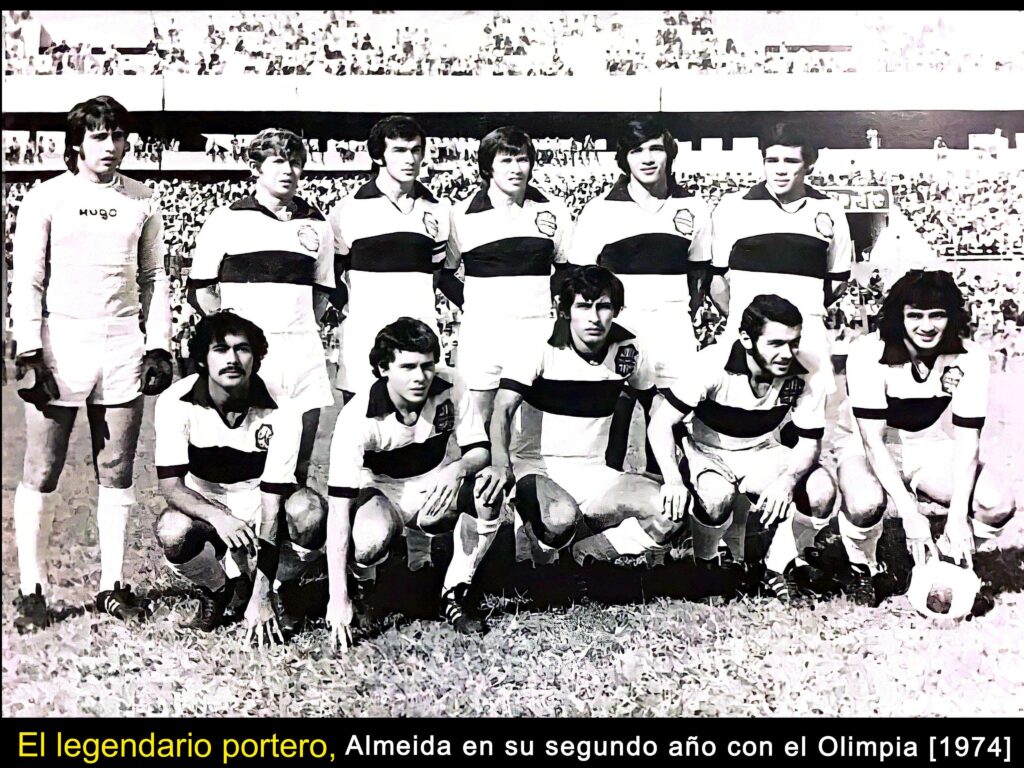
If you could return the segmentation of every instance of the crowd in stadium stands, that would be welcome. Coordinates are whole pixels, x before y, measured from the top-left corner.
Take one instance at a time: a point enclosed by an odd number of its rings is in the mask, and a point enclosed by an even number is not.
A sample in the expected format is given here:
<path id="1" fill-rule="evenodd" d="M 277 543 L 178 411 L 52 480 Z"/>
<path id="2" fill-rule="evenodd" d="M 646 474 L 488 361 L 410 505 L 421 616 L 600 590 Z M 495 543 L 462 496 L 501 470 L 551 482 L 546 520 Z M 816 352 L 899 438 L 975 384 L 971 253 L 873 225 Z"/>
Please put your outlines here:
<path id="1" fill-rule="evenodd" d="M 164 179 L 147 181 L 158 193 L 164 213 L 165 235 L 171 275 L 175 352 L 184 367 L 188 341 L 197 318 L 185 297 L 183 268 L 190 264 L 195 238 L 203 222 L 217 208 L 247 193 L 250 182 L 240 179 L 206 182 Z M 968 299 L 977 336 L 997 359 L 1024 353 L 1020 341 L 1024 320 L 1024 282 L 1019 271 L 1014 280 L 988 280 L 960 269 L 957 278 Z M 892 179 L 845 175 L 808 178 L 812 184 L 891 183 L 900 195 L 924 201 L 930 209 L 955 210 L 964 200 L 989 201 L 996 190 L 1013 191 L 1015 211 L 1020 211 L 1020 183 L 1002 177 L 977 179 L 962 177 L 939 184 L 929 176 Z M 612 185 L 617 173 L 597 169 L 581 161 L 578 165 L 538 166 L 533 183 L 564 200 L 575 218 L 586 202 Z M 870 327 L 881 304 L 883 286 L 877 272 L 866 285 L 855 284 L 831 310 L 829 320 L 840 345 L 864 331 L 861 306 Z M 466 198 L 476 187 L 475 140 L 449 141 L 454 157 L 444 169 L 433 169 L 425 181 L 435 194 L 453 201 Z M 705 196 L 713 209 L 724 193 L 748 187 L 758 181 L 757 173 L 684 173 L 677 179 L 682 187 Z M 366 181 L 365 176 L 319 176 L 311 173 L 301 181 L 300 196 L 325 211 Z M 459 310 L 438 293 L 438 311 L 442 323 L 444 352 L 449 360 L 456 344 Z M 29 186 L 23 183 L 6 184 L 6 258 L 10 261 L 18 205 Z M 702 347 L 711 342 L 723 327 L 724 322 L 709 300 L 701 309 L 696 325 Z M 329 358 L 338 344 L 334 330 L 341 318 L 332 313 L 324 324 L 324 345 Z M 1019 254 L 1020 215 L 1007 208 L 1001 222 L 1015 228 Z M 957 190 L 929 199 L 935 190 Z M 966 218 L 968 232 L 974 219 Z"/>
<path id="2" fill-rule="evenodd" d="M 58 149 L 58 133 L 30 135 L 22 142 L 17 135 L 5 136 L 3 154 L 5 164 L 14 165 L 29 165 L 41 163 L 45 160 L 63 160 L 63 138 L 59 137 L 61 149 Z M 164 151 L 177 151 L 181 143 L 175 139 L 166 143 L 160 140 L 149 137 L 143 137 L 133 133 L 129 135 L 127 142 L 126 157 L 151 163 L 160 163 Z"/>
<path id="3" fill-rule="evenodd" d="M 406 11 L 376 15 L 371 26 L 351 12 L 337 11 L 280 13 L 259 11 L 237 12 L 228 20 L 188 18 L 186 24 L 159 20 L 145 49 L 129 49 L 110 44 L 51 42 L 41 50 L 28 50 L 21 28 L 29 12 L 6 12 L 4 18 L 5 74 L 62 74 L 66 73 L 159 75 L 166 72 L 203 75 L 250 73 L 265 75 L 570 75 L 603 71 L 627 75 L 656 71 L 697 71 L 738 74 L 928 71 L 996 71 L 1024 66 L 1021 50 L 960 49 L 956 31 L 945 26 L 941 17 L 908 30 L 906 21 L 865 21 L 864 32 L 876 40 L 870 51 L 847 45 L 844 50 L 818 50 L 829 46 L 788 46 L 784 43 L 746 48 L 731 37 L 721 38 L 716 32 L 713 11 L 666 11 L 646 24 L 620 18 L 615 12 L 536 12 L 515 21 L 503 12 L 470 12 L 445 18 L 444 29 L 428 29 L 425 15 Z M 582 52 L 575 39 L 585 40 Z"/>

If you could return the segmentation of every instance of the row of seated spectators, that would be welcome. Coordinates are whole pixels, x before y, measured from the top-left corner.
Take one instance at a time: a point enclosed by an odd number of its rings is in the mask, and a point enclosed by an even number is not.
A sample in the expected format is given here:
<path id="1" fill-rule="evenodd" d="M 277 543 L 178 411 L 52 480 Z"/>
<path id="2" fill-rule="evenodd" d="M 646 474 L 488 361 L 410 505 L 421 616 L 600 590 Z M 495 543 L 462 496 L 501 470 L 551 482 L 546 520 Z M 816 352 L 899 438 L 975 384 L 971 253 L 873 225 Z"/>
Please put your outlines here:
<path id="1" fill-rule="evenodd" d="M 840 47 L 779 44 L 748 46 L 716 33 L 713 11 L 668 11 L 647 13 L 537 11 L 514 19 L 504 12 L 467 11 L 432 17 L 422 12 L 292 12 L 238 11 L 224 19 L 196 11 L 154 17 L 154 30 L 144 49 L 129 49 L 102 41 L 51 42 L 43 49 L 31 50 L 23 30 L 29 12 L 4 13 L 5 74 L 161 74 L 165 72 L 204 75 L 251 73 L 265 75 L 494 75 L 547 76 L 607 72 L 626 75 L 673 70 L 744 74 L 924 71 L 995 71 L 1024 67 L 1024 52 L 983 46 L 966 49 L 957 44 L 957 27 L 938 21 L 908 28 L 906 21 L 864 21 L 862 33 L 875 39 L 872 47 Z M 757 28 L 759 12 L 751 11 L 750 28 Z"/>
<path id="2" fill-rule="evenodd" d="M 63 161 L 63 142 L 62 138 L 58 149 L 58 141 L 54 133 L 45 136 L 40 134 L 29 134 L 28 138 L 22 142 L 17 135 L 5 136 L 3 150 L 4 163 L 8 165 L 26 165 L 39 164 L 51 160 Z M 126 158 L 132 157 L 150 163 L 160 163 L 164 151 L 177 151 L 181 143 L 175 139 L 167 141 L 132 134 L 128 137 L 126 149 Z"/>

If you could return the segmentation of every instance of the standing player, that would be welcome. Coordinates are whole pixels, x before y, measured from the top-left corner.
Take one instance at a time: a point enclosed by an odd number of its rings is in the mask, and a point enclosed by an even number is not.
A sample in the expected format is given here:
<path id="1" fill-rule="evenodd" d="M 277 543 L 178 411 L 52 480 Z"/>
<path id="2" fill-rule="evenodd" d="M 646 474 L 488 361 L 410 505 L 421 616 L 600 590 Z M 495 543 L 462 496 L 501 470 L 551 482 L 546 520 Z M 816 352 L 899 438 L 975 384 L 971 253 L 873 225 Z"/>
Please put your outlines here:
<path id="1" fill-rule="evenodd" d="M 610 562 L 620 556 L 661 552 L 682 523 L 662 513 L 658 485 L 654 480 L 608 467 L 604 459 L 611 421 L 619 396 L 626 385 L 644 393 L 653 387 L 654 375 L 635 336 L 614 321 L 624 303 L 623 283 L 607 269 L 593 265 L 571 271 L 560 287 L 558 302 L 559 318 L 549 339 L 522 353 L 505 365 L 490 427 L 492 464 L 481 473 L 481 488 L 485 502 L 492 503 L 502 490 L 515 485 L 515 504 L 519 517 L 517 528 L 525 533 L 534 562 L 552 563 L 585 524 L 594 534 L 575 542 L 571 553 L 580 564 L 589 558 Z M 510 432 L 513 415 L 524 399 L 540 412 L 539 457 L 509 457 Z"/>
<path id="2" fill-rule="evenodd" d="M 346 318 L 342 325 L 342 357 L 336 387 L 349 393 L 366 392 L 376 380 L 366 361 L 379 329 L 401 316 L 411 316 L 436 329 L 435 287 L 443 264 L 450 219 L 448 203 L 438 201 L 425 186 L 417 181 L 424 155 L 425 133 L 416 121 L 407 116 L 390 116 L 373 125 L 366 147 L 376 168 L 375 177 L 339 203 L 329 215 L 334 232 L 341 306 L 347 301 Z"/>
<path id="3" fill-rule="evenodd" d="M 676 141 L 663 125 L 652 119 L 636 119 L 629 122 L 617 145 L 616 161 L 623 174 L 608 192 L 590 201 L 582 211 L 575 230 L 569 260 L 575 264 L 599 264 L 620 276 L 630 301 L 618 321 L 645 341 L 658 387 L 670 387 L 682 373 L 697 347 L 692 318 L 702 303 L 709 275 L 706 268 L 711 256 L 711 217 L 705 199 L 679 187 L 671 172 L 677 153 Z M 628 417 L 623 431 L 617 430 L 611 463 L 621 468 L 628 428 Z M 645 413 L 649 417 L 651 400 L 640 397 Z M 649 454 L 648 466 L 652 469 L 653 457 Z"/>
<path id="4" fill-rule="evenodd" d="M 695 562 L 706 570 L 743 559 L 742 537 L 734 545 L 736 550 L 719 553 L 719 545 L 734 521 L 741 535 L 749 506 L 743 496 L 753 500 L 765 528 L 779 522 L 765 558 L 764 588 L 784 602 L 795 602 L 799 593 L 793 569 L 797 558 L 829 520 L 835 496 L 835 483 L 818 462 L 825 423 L 825 396 L 829 375 L 805 368 L 796 354 L 801 342 L 802 317 L 795 305 L 775 295 L 758 295 L 742 313 L 739 340 L 729 344 L 714 344 L 698 352 L 692 374 L 663 393 L 667 401 L 657 408 L 649 429 L 650 441 L 665 475 L 662 497 L 666 515 L 681 521 L 689 493 L 683 475 L 687 473 L 702 503 L 694 511 L 691 524 Z M 691 412 L 693 416 L 681 466 L 676 459 L 673 427 Z M 785 447 L 773 435 L 790 412 L 799 440 L 794 448 Z"/>
<path id="5" fill-rule="evenodd" d="M 444 618 L 460 633 L 481 634 L 486 628 L 466 599 L 473 578 L 500 525 L 501 488 L 485 501 L 476 481 L 476 473 L 487 465 L 489 455 L 484 425 L 468 397 L 434 372 L 440 357 L 440 342 L 432 329 L 417 319 L 402 317 L 380 330 L 368 359 L 378 377 L 374 385 L 354 397 L 341 411 L 332 439 L 329 484 L 327 544 L 331 598 L 327 612 L 332 647 L 347 648 L 353 611 L 347 578 L 350 569 L 364 594 L 376 577 L 376 566 L 385 560 L 392 542 L 407 526 L 431 535 L 450 530 L 454 519 L 454 553 L 444 580 L 441 598 Z M 462 451 L 459 460 L 452 455 L 455 450 Z"/>
<path id="6" fill-rule="evenodd" d="M 330 294 L 335 288 L 333 269 L 333 233 L 321 212 L 295 194 L 307 158 L 303 140 L 291 131 L 268 128 L 253 138 L 248 148 L 249 165 L 255 178 L 255 192 L 213 212 L 198 234 L 189 281 L 195 305 L 204 315 L 228 307 L 260 326 L 267 335 L 270 351 L 261 368 L 261 378 L 303 412 L 303 430 L 297 470 L 298 482 L 305 484 L 321 408 L 334 404 L 317 323 L 328 307 Z"/>
<path id="7" fill-rule="evenodd" d="M 124 540 L 128 516 L 134 502 L 133 469 L 145 395 L 158 394 L 170 385 L 174 371 L 170 351 L 171 319 L 168 278 L 165 272 L 162 215 L 151 190 L 117 171 L 124 154 L 128 112 L 111 97 L 101 96 L 76 105 L 68 116 L 65 138 L 66 173 L 39 185 L 27 194 L 19 211 L 14 246 L 17 267 L 13 280 L 12 318 L 17 346 L 18 393 L 25 400 L 26 438 L 23 478 L 15 494 L 14 513 L 21 585 L 16 626 L 20 632 L 45 627 L 48 621 L 45 599 L 49 539 L 54 513 L 47 497 L 55 490 L 65 462 L 71 430 L 79 407 L 86 404 L 98 485 L 97 518 L 101 556 L 101 573 L 97 609 L 123 619 L 144 617 L 147 605 L 131 592 L 123 577 Z M 140 314 L 145 320 L 145 335 L 140 330 Z"/>
<path id="8" fill-rule="evenodd" d="M 804 183 L 817 157 L 817 148 L 794 127 L 781 123 L 761 142 L 766 179 L 745 192 L 727 193 L 715 210 L 711 299 L 728 318 L 724 339 L 735 340 L 743 311 L 758 294 L 775 294 L 792 302 L 802 312 L 802 356 L 814 355 L 821 367 L 831 367 L 829 345 L 824 321 L 827 308 L 843 294 L 850 275 L 852 245 L 846 214 L 839 203 Z"/>
<path id="9" fill-rule="evenodd" d="M 892 499 L 906 531 L 908 546 L 917 565 L 936 554 L 928 520 L 917 507 L 921 496 L 947 507 L 945 530 L 937 548 L 955 561 L 966 560 L 970 567 L 975 546 L 996 537 L 1015 512 L 1015 502 L 1002 488 L 990 468 L 979 462 L 980 435 L 986 418 L 990 362 L 984 348 L 969 339 L 969 320 L 963 297 L 950 272 L 911 270 L 894 284 L 882 304 L 877 331 L 852 343 L 847 364 L 849 403 L 857 427 L 847 424 L 838 441 L 839 484 L 845 501 L 839 527 L 858 582 L 854 597 L 867 604 L 875 603 L 876 596 L 871 577 L 879 572 L 876 552 L 887 496 Z M 901 460 L 897 462 L 886 443 L 887 425 L 902 445 Z"/>
<path id="10" fill-rule="evenodd" d="M 270 595 L 275 582 L 293 582 L 314 572 L 322 562 L 327 513 L 321 500 L 309 488 L 293 494 L 302 426 L 301 413 L 285 402 L 280 408 L 258 373 L 268 350 L 268 341 L 257 325 L 227 310 L 202 318 L 189 345 L 198 372 L 179 380 L 158 399 L 156 409 L 156 467 L 161 492 L 168 505 L 154 527 L 170 569 L 201 587 L 200 611 L 190 626 L 209 632 L 221 624 L 234 593 L 252 593 L 244 612 L 248 630 L 262 645 L 264 629 L 269 639 L 283 639 Z M 255 584 L 249 581 L 250 556 L 256 554 Z M 285 496 L 283 530 L 277 530 Z M 221 560 L 234 576 L 230 581 Z"/>
<path id="11" fill-rule="evenodd" d="M 465 304 L 459 335 L 458 370 L 486 424 L 490 418 L 505 359 L 514 354 L 517 347 L 534 348 L 551 334 L 552 284 L 555 273 L 563 273 L 571 220 L 565 205 L 529 184 L 537 155 L 530 137 L 519 128 L 506 126 L 492 131 L 481 140 L 479 152 L 479 174 L 484 185 L 476 194 L 453 206 L 445 269 L 453 273 L 461 262 L 465 267 Z M 494 343 L 500 335 L 504 343 Z"/>

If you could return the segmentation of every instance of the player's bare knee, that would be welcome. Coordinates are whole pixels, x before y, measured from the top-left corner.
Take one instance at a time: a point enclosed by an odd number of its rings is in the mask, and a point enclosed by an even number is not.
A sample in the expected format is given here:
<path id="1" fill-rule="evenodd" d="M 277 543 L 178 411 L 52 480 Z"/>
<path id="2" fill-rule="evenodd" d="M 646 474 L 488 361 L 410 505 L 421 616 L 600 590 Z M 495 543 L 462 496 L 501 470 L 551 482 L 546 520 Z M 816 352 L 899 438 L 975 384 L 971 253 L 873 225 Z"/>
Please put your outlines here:
<path id="1" fill-rule="evenodd" d="M 327 503 L 314 489 L 304 487 L 298 489 L 285 501 L 284 508 L 289 540 L 298 545 L 307 549 L 319 549 L 325 544 L 326 536 Z"/>
<path id="2" fill-rule="evenodd" d="M 836 485 L 832 478 L 826 471 L 819 467 L 811 472 L 802 484 L 803 494 L 795 493 L 794 497 L 801 512 L 816 518 L 826 518 L 831 515 L 834 505 L 836 494 Z M 801 499 L 801 495 L 806 498 Z"/>
<path id="3" fill-rule="evenodd" d="M 852 524 L 861 528 L 872 527 L 881 521 L 887 506 L 887 501 L 884 491 L 878 485 L 865 483 L 857 487 L 843 488 L 843 513 Z"/>
<path id="4" fill-rule="evenodd" d="M 1016 510 L 1016 504 L 1012 495 L 1007 493 L 995 483 L 987 483 L 983 485 L 979 483 L 975 490 L 972 510 L 974 518 L 983 523 L 993 526 L 1000 526 L 1007 522 L 1014 514 Z"/>
<path id="5" fill-rule="evenodd" d="M 380 561 L 386 554 L 396 530 L 389 518 L 382 514 L 369 515 L 358 512 L 353 523 L 351 535 L 355 561 L 362 565 L 369 565 Z"/>
<path id="6" fill-rule="evenodd" d="M 199 530 L 194 519 L 178 511 L 167 509 L 160 516 L 154 524 L 154 533 L 164 552 L 165 557 L 171 562 L 178 563 L 185 562 L 199 554 L 205 544 L 205 538 Z"/>
<path id="7" fill-rule="evenodd" d="M 696 484 L 700 505 L 694 513 L 700 521 L 710 525 L 716 526 L 725 522 L 729 517 L 733 501 L 736 495 L 736 489 L 733 483 L 720 475 L 710 472 L 705 472 L 698 479 Z"/>

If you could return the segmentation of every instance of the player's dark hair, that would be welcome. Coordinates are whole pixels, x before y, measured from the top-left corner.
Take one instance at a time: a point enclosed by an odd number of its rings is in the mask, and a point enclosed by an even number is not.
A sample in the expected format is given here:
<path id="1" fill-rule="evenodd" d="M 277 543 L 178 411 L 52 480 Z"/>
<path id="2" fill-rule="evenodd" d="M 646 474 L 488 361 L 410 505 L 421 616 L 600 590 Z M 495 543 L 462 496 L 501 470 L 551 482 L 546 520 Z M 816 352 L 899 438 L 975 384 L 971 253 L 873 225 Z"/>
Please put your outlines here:
<path id="1" fill-rule="evenodd" d="M 620 279 L 606 268 L 594 265 L 571 267 L 558 292 L 558 309 L 561 315 L 568 317 L 577 295 L 592 302 L 605 294 L 609 296 L 617 314 L 624 305 L 624 288 Z"/>
<path id="2" fill-rule="evenodd" d="M 807 136 L 803 131 L 788 123 L 781 122 L 774 125 L 761 139 L 762 159 L 766 156 L 767 149 L 772 146 L 797 147 L 801 148 L 804 167 L 809 168 L 814 165 L 818 158 L 818 147 Z"/>
<path id="3" fill-rule="evenodd" d="M 438 336 L 430 327 L 421 321 L 410 317 L 401 317 L 380 330 L 376 336 L 373 347 L 369 354 L 369 361 L 375 376 L 380 377 L 378 367 L 386 368 L 395 360 L 397 352 L 403 351 L 434 355 L 435 363 L 440 361 L 441 354 Z"/>
<path id="4" fill-rule="evenodd" d="M 935 354 L 959 354 L 965 352 L 961 339 L 970 336 L 970 315 L 965 306 L 965 299 L 952 274 L 944 270 L 927 270 L 915 269 L 907 272 L 895 282 L 883 300 L 878 316 L 879 335 L 885 343 L 885 351 L 881 360 L 884 364 L 900 364 L 908 360 L 904 341 L 906 334 L 904 319 L 904 307 L 912 306 L 918 309 L 942 309 L 946 311 L 948 322 L 942 338 L 935 349 Z"/>
<path id="5" fill-rule="evenodd" d="M 224 310 L 202 317 L 197 324 L 189 343 L 190 356 L 201 375 L 208 375 L 206 359 L 210 348 L 216 343 L 223 342 L 228 334 L 244 336 L 248 341 L 254 356 L 253 374 L 257 372 L 262 361 L 266 357 L 269 345 L 263 330 L 253 322 L 228 310 Z"/>
<path id="6" fill-rule="evenodd" d="M 111 130 L 119 128 L 127 133 L 129 129 L 129 115 L 125 107 L 111 97 L 106 95 L 93 98 L 75 105 L 68 114 L 66 123 L 64 157 L 67 168 L 73 173 L 77 172 L 78 152 L 74 147 L 80 147 L 87 131 L 95 131 L 105 129 Z"/>
<path id="7" fill-rule="evenodd" d="M 802 314 L 796 306 L 786 299 L 774 294 L 758 294 L 742 313 L 739 330 L 746 333 L 754 343 L 762 333 L 767 322 L 777 322 L 788 327 L 795 327 L 803 324 Z"/>
<path id="8" fill-rule="evenodd" d="M 536 150 L 530 137 L 523 129 L 513 126 L 504 126 L 491 131 L 481 140 L 478 153 L 479 174 L 484 183 L 489 183 L 492 177 L 493 165 L 495 158 L 498 154 L 517 155 L 524 153 L 528 155 L 530 164 L 527 180 L 532 176 L 532 171 L 536 162 Z"/>
<path id="9" fill-rule="evenodd" d="M 260 165 L 269 157 L 282 157 L 290 162 L 297 160 L 304 166 L 307 160 L 307 153 L 305 142 L 295 133 L 286 129 L 269 128 L 262 131 L 251 140 L 246 151 L 247 157 L 250 162 Z"/>
<path id="10" fill-rule="evenodd" d="M 403 115 L 392 115 L 381 120 L 374 124 L 370 131 L 367 143 L 367 149 L 372 161 L 382 166 L 387 139 L 397 139 L 409 141 L 419 138 L 425 151 L 426 147 L 426 136 L 420 124 L 411 117 Z"/>
<path id="11" fill-rule="evenodd" d="M 628 154 L 646 142 L 656 138 L 664 141 L 667 155 L 667 175 L 671 178 L 672 165 L 679 151 L 675 140 L 665 126 L 659 121 L 652 117 L 643 117 L 630 120 L 618 138 L 615 160 L 618 166 L 622 172 L 628 176 L 630 171 L 627 159 Z"/>

